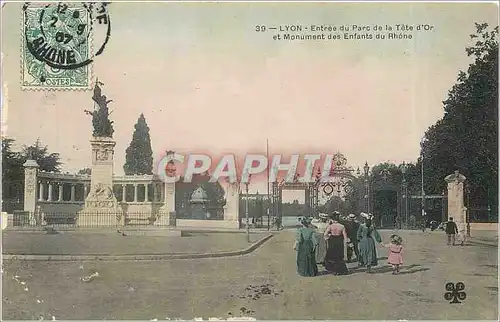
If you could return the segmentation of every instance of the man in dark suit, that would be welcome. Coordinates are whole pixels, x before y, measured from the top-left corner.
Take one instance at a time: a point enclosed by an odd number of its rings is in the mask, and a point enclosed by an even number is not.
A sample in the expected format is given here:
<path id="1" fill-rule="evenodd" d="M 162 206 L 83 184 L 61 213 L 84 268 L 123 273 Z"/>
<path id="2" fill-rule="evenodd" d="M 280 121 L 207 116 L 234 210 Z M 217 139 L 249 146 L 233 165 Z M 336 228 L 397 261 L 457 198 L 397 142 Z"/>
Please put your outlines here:
<path id="1" fill-rule="evenodd" d="M 455 236 L 458 232 L 458 228 L 456 224 L 453 220 L 453 217 L 449 217 L 449 221 L 447 222 L 445 227 L 445 231 L 447 235 L 447 243 L 449 246 L 451 242 L 454 247 L 455 245 Z"/>
<path id="2" fill-rule="evenodd" d="M 356 256 L 356 259 L 359 261 L 360 258 L 359 253 L 357 236 L 357 232 L 359 228 L 359 223 L 355 221 L 356 216 L 354 214 L 350 214 L 347 218 L 347 220 L 344 225 L 346 230 L 346 233 L 348 237 L 353 245 L 354 252 Z M 348 250 L 347 259 L 349 263 L 351 260 L 352 254 L 352 250 L 350 253 Z"/>

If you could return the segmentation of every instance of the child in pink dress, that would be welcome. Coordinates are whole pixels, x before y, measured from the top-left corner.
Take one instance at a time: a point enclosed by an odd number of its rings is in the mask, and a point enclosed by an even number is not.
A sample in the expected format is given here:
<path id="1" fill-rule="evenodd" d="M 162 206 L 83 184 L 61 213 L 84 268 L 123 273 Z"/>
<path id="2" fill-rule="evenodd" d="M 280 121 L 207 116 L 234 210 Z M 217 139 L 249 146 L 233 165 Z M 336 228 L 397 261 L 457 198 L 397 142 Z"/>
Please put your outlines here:
<path id="1" fill-rule="evenodd" d="M 403 252 L 402 239 L 399 235 L 393 235 L 389 238 L 391 239 L 391 243 L 385 246 L 389 249 L 388 262 L 391 266 L 392 264 L 393 271 L 392 275 L 396 275 L 399 274 L 399 270 L 401 265 L 403 264 L 403 260 L 402 253 Z"/>

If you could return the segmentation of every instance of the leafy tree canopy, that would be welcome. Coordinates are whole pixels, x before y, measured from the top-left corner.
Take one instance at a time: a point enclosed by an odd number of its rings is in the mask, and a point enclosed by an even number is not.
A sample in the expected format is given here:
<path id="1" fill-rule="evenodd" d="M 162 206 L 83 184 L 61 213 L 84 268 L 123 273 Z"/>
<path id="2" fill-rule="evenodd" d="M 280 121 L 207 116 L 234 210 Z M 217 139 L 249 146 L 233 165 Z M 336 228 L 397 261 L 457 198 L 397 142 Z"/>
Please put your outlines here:
<path id="1" fill-rule="evenodd" d="M 444 117 L 428 129 L 421 149 L 425 170 L 425 180 L 428 184 L 427 191 L 431 193 L 439 193 L 445 188 L 444 177 L 457 169 L 466 176 L 472 188 L 485 187 L 493 191 L 489 194 L 493 201 L 497 199 L 498 181 L 498 47 L 498 26 L 492 29 L 486 24 L 476 24 L 476 33 L 472 35 L 473 45 L 466 48 L 466 52 L 473 60 L 466 72 L 460 71 L 456 83 L 449 92 L 448 97 L 443 103 L 445 112 Z"/>
<path id="2" fill-rule="evenodd" d="M 20 158 L 23 164 L 29 159 L 37 161 L 41 171 L 56 172 L 60 172 L 60 165 L 61 167 L 60 157 L 59 153 L 48 153 L 48 147 L 43 145 L 39 139 L 33 144 L 28 146 L 24 144 L 20 153 Z"/>
<path id="3" fill-rule="evenodd" d="M 91 175 L 92 170 L 90 169 L 92 168 L 82 168 L 84 169 L 80 169 L 77 173 L 77 174 L 82 175 Z"/>
<path id="4" fill-rule="evenodd" d="M 11 138 L 2 138 L 2 197 L 5 199 L 21 199 L 24 191 L 24 169 L 23 164 L 29 159 L 35 160 L 40 167 L 39 169 L 43 171 L 59 172 L 61 163 L 60 158 L 58 153 L 48 153 L 48 147 L 41 144 L 40 140 L 37 140 L 33 145 L 23 145 L 20 151 L 13 151 L 13 147 L 15 140 Z"/>

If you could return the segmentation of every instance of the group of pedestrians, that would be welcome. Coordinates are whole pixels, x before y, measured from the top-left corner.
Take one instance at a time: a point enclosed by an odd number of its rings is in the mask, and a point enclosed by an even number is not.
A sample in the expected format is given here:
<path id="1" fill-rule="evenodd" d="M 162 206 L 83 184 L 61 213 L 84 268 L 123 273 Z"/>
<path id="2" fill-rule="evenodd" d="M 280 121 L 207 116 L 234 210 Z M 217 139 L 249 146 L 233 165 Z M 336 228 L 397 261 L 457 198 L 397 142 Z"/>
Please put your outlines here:
<path id="1" fill-rule="evenodd" d="M 342 275 L 349 274 L 345 259 L 345 254 L 349 263 L 354 252 L 359 267 L 366 267 L 366 272 L 370 273 L 372 268 L 378 265 L 376 242 L 389 249 L 388 263 L 392 265 L 394 274 L 398 274 L 402 262 L 402 238 L 397 235 L 391 235 L 391 244 L 383 245 L 381 237 L 373 224 L 373 215 L 361 213 L 364 222 L 360 224 L 354 214 L 350 214 L 345 222 L 341 224 L 340 213 L 334 211 L 331 215 L 321 214 L 316 222 L 312 223 L 311 218 L 300 217 L 301 226 L 298 230 L 294 247 L 297 253 L 297 269 L 300 276 L 318 276 L 318 264 L 323 265 L 325 270 L 335 275 Z"/>

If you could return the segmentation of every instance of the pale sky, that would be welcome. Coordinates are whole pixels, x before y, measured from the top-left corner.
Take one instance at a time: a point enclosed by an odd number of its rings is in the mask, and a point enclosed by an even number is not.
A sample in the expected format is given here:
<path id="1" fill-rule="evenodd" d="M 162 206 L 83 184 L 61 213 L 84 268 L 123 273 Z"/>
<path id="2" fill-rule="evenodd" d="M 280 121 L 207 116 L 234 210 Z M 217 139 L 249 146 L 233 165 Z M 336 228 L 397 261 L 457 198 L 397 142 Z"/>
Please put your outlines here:
<path id="1" fill-rule="evenodd" d="M 463 49 L 470 44 L 469 35 L 475 31 L 474 21 L 498 25 L 497 5 L 481 3 L 462 4 L 396 3 L 162 3 L 114 3 L 109 6 L 112 23 L 111 38 L 104 53 L 95 60 L 93 71 L 105 85 L 102 92 L 115 101 L 109 105 L 114 111 L 111 118 L 115 123 L 115 174 L 123 174 L 122 168 L 137 118 L 143 112 L 149 125 L 155 160 L 167 150 L 221 153 L 265 153 L 267 137 L 271 153 L 342 152 L 354 168 L 367 163 L 415 161 L 419 153 L 419 142 L 425 130 L 443 115 L 442 105 L 460 70 L 465 70 L 470 62 Z M 73 171 L 90 166 L 91 118 L 82 111 L 93 108 L 91 91 L 21 91 L 20 86 L 20 3 L 9 3 L 2 9 L 3 95 L 7 91 L 8 118 L 2 121 L 8 126 L 6 134 L 21 144 L 32 144 L 39 136 L 52 152 L 60 152 L 65 171 Z M 413 33 L 412 40 L 273 41 L 271 32 L 254 32 L 256 25 L 278 26 L 288 24 L 370 25 L 398 23 L 434 25 L 434 31 Z"/>

